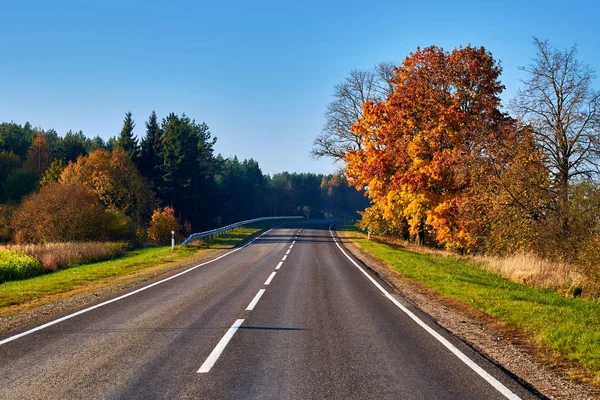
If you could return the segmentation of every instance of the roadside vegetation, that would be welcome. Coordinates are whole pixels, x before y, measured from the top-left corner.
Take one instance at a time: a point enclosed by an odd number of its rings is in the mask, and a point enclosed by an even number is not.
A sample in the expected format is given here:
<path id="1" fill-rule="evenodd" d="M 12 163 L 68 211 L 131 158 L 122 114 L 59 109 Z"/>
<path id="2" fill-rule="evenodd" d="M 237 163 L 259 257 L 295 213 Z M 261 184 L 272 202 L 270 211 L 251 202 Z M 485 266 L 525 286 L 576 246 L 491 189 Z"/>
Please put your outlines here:
<path id="1" fill-rule="evenodd" d="M 124 254 L 127 249 L 127 244 L 122 242 L 67 242 L 65 243 L 54 243 L 19 245 L 0 245 L 0 251 L 5 250 L 24 253 L 36 259 L 40 262 L 41 266 L 43 272 L 49 272 L 89 263 L 111 259 L 115 258 Z"/>
<path id="2" fill-rule="evenodd" d="M 600 384 L 600 328 L 598 322 L 600 303 L 596 300 L 566 297 L 550 289 L 537 288 L 514 282 L 488 270 L 484 259 L 454 255 L 448 252 L 420 250 L 414 246 L 390 242 L 384 238 L 368 238 L 354 226 L 338 227 L 338 234 L 346 240 L 351 240 L 387 264 L 405 280 L 431 289 L 448 298 L 456 300 L 468 307 L 472 307 L 497 320 L 509 328 L 515 328 L 523 332 L 542 358 L 556 365 L 566 360 L 569 368 L 576 364 L 580 368 L 570 368 L 571 375 L 583 380 L 592 380 L 596 385 Z"/>
<path id="3" fill-rule="evenodd" d="M 146 247 L 170 245 L 173 231 L 178 244 L 192 233 L 208 230 L 244 220 L 267 216 L 297 216 L 332 217 L 357 216 L 356 211 L 365 207 L 367 202 L 363 195 L 350 187 L 343 174 L 279 173 L 272 176 L 263 174 L 257 162 L 251 159 L 240 161 L 235 157 L 226 159 L 212 151 L 216 140 L 205 123 L 197 123 L 185 115 L 170 114 L 160 121 L 153 111 L 145 124 L 145 134 L 138 140 L 132 113 L 126 112 L 120 133 L 106 141 L 100 137 L 90 138 L 79 132 L 70 131 L 62 136 L 52 129 L 35 128 L 30 124 L 0 123 L 0 248 L 3 252 L 4 265 L 0 283 L 120 257 L 128 250 L 153 253 Z M 21 251 L 40 264 L 34 268 L 25 263 Z"/>
<path id="4" fill-rule="evenodd" d="M 277 215 L 324 217 L 356 216 L 356 211 L 364 208 L 367 202 L 363 195 L 351 188 L 343 174 L 281 173 L 265 176 L 254 159 L 240 161 L 235 157 L 226 159 L 214 154 L 213 147 L 216 141 L 205 123 L 198 123 L 184 115 L 170 114 L 160 121 L 154 112 L 150 115 L 145 125 L 144 135 L 136 136 L 137 129 L 131 113 L 126 113 L 121 132 L 106 141 L 100 137 L 88 138 L 81 132 L 68 132 L 62 136 L 52 129 L 35 128 L 30 124 L 0 123 L 0 243 L 27 244 L 76 242 L 126 242 L 133 247 L 170 242 L 172 229 L 180 240 L 192 233 L 211 229 L 247 219 Z"/>
<path id="5" fill-rule="evenodd" d="M 534 38 L 534 53 L 528 65 L 521 68 L 525 80 L 507 105 L 502 103 L 501 65 L 486 48 L 467 45 L 448 50 L 435 46 L 418 48 L 400 63 L 382 63 L 368 71 L 355 70 L 333 90 L 334 100 L 327 106 L 325 128 L 315 140 L 313 154 L 345 163 L 348 182 L 366 194 L 371 204 L 362 213 L 357 226 L 374 240 L 355 232 L 355 242 L 384 261 L 404 277 L 463 304 L 469 305 L 511 328 L 522 330 L 545 358 L 572 362 L 600 385 L 600 222 L 600 92 L 594 85 L 595 71 L 577 59 L 577 47 L 561 49 Z"/>
<path id="6" fill-rule="evenodd" d="M 22 276 L 29 279 L 17 280 L 0 284 L 0 316 L 5 316 L 26 308 L 69 297 L 79 293 L 91 291 L 131 280 L 142 280 L 148 277 L 165 272 L 178 266 L 200 258 L 207 257 L 215 250 L 232 248 L 246 240 L 258 232 L 281 223 L 281 221 L 272 221 L 238 228 L 230 233 L 219 236 L 209 242 L 196 242 L 189 246 L 176 246 L 174 251 L 168 246 L 142 248 L 128 251 L 118 258 L 106 261 L 87 263 L 39 276 L 43 271 L 40 264 L 36 259 L 21 252 L 0 249 L 0 273 L 3 273 L 4 253 L 10 253 L 9 265 L 14 269 L 16 265 L 18 270 L 28 271 L 35 268 L 36 273 L 29 276 Z M 44 246 L 37 246 L 35 251 L 43 254 Z M 27 249 L 34 254 L 33 245 Z M 60 248 L 64 249 L 64 245 L 59 245 Z"/>
<path id="7" fill-rule="evenodd" d="M 359 227 L 376 235 L 460 254 L 485 256 L 487 268 L 534 286 L 571 290 L 573 295 L 594 298 L 600 295 L 600 92 L 595 85 L 595 74 L 592 68 L 578 60 L 576 46 L 564 49 L 554 47 L 547 41 L 534 38 L 532 59 L 521 68 L 524 78 L 514 97 L 502 105 L 501 65 L 486 48 L 468 45 L 446 50 L 436 46 L 418 48 L 400 63 L 383 63 L 368 71 L 354 70 L 333 92 L 334 99 L 327 108 L 325 127 L 314 143 L 314 155 L 344 162 L 349 182 L 367 194 L 371 205 L 362 212 Z"/>
<path id="8" fill-rule="evenodd" d="M 43 272 L 42 266 L 39 261 L 23 252 L 19 251 L 6 250 L 0 249 L 0 283 L 11 280 L 16 280 L 30 278 L 34 276 L 42 274 Z"/>

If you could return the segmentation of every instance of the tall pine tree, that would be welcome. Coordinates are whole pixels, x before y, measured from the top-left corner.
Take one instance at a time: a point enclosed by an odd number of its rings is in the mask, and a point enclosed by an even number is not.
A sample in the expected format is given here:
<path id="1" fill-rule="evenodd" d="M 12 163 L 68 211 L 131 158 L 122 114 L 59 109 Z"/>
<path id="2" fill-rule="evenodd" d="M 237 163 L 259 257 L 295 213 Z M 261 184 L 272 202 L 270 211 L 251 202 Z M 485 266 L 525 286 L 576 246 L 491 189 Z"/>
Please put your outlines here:
<path id="1" fill-rule="evenodd" d="M 146 125 L 146 135 L 141 142 L 141 151 L 139 163 L 140 173 L 149 180 L 154 188 L 158 187 L 160 180 L 160 166 L 162 162 L 161 156 L 162 154 L 162 147 L 160 139 L 162 134 L 162 130 L 159 125 L 156 113 L 153 111 L 145 125 Z"/>
<path id="2" fill-rule="evenodd" d="M 127 112 L 124 119 L 123 123 L 123 127 L 119 136 L 115 147 L 120 148 L 126 152 L 129 156 L 131 160 L 137 164 L 139 156 L 139 150 L 137 138 L 133 134 L 135 124 L 132 118 L 132 112 Z"/>
<path id="3" fill-rule="evenodd" d="M 214 196 L 213 182 L 214 178 L 214 165 L 213 148 L 216 138 L 211 139 L 211 135 L 206 124 L 197 124 L 184 114 L 180 117 L 173 113 L 163 119 L 162 126 L 163 133 L 160 140 L 162 147 L 161 179 L 158 187 L 158 191 L 165 204 L 173 206 L 180 220 L 188 219 L 196 229 L 211 226 L 214 216 L 210 211 L 210 204 Z"/>

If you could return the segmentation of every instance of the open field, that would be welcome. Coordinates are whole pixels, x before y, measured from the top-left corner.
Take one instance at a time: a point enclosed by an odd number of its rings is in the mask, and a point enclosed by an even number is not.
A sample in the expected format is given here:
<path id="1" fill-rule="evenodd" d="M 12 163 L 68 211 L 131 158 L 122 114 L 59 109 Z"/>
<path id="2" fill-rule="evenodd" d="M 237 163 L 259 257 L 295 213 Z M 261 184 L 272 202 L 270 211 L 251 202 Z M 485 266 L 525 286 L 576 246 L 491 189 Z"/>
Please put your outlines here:
<path id="1" fill-rule="evenodd" d="M 500 321 L 509 328 L 515 328 L 523 332 L 543 357 L 552 362 L 562 362 L 576 367 L 569 372 L 584 380 L 591 380 L 596 384 L 600 384 L 600 331 L 598 320 L 600 313 L 600 303 L 596 300 L 587 300 L 579 298 L 567 298 L 549 289 L 535 288 L 512 282 L 491 272 L 479 268 L 469 259 L 437 254 L 418 253 L 396 244 L 387 243 L 375 239 L 369 240 L 355 228 L 346 225 L 338 230 L 340 236 L 351 240 L 389 265 L 406 280 L 418 283 L 447 297 L 474 308 Z"/>

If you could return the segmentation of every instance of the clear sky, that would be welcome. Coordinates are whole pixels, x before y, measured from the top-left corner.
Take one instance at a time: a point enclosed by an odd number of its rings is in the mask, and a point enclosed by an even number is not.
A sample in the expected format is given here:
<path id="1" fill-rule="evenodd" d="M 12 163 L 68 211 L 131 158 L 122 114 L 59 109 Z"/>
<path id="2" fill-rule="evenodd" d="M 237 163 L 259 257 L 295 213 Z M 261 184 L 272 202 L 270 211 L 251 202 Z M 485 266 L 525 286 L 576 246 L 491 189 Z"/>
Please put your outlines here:
<path id="1" fill-rule="evenodd" d="M 107 138 L 120 132 L 124 111 L 132 111 L 137 125 L 135 134 L 144 135 L 144 123 L 153 109 L 161 118 L 173 110 L 206 122 L 217 139 L 216 152 L 228 157 L 255 158 L 265 173 L 288 171 L 329 173 L 336 169 L 329 160 L 313 161 L 309 154 L 313 140 L 324 124 L 323 115 L 334 85 L 342 81 L 351 69 L 367 69 L 382 61 L 401 62 L 413 49 L 434 44 L 449 50 L 460 45 L 486 46 L 503 65 L 504 100 L 514 96 L 522 76 L 517 67 L 528 63 L 533 53 L 532 36 L 549 40 L 554 46 L 565 47 L 578 43 L 579 59 L 600 72 L 600 8 L 595 1 L 388 1 L 242 1 L 56 1 L 0 0 L 0 121 L 30 122 L 36 127 L 56 129 L 61 135 L 70 129 Z"/>

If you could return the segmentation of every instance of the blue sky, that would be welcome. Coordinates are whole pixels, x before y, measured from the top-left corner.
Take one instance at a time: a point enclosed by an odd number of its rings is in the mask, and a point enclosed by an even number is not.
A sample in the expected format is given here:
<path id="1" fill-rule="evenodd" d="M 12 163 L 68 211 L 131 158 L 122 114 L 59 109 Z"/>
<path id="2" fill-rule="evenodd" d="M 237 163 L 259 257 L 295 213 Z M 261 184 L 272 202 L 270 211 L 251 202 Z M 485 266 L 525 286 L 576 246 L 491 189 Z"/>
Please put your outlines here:
<path id="1" fill-rule="evenodd" d="M 216 151 L 225 155 L 256 159 L 265 173 L 288 171 L 329 173 L 336 169 L 329 160 L 313 161 L 309 154 L 314 137 L 319 133 L 324 122 L 323 115 L 334 85 L 343 80 L 351 69 L 367 69 L 382 61 L 400 62 L 418 46 L 438 45 L 448 50 L 463 45 L 486 46 L 503 66 L 502 82 L 506 85 L 505 101 L 514 95 L 523 77 L 517 67 L 528 63 L 533 54 L 532 36 L 547 39 L 558 48 L 578 44 L 580 60 L 600 72 L 600 34 L 597 27 L 600 8 L 594 1 L 365 1 L 274 2 L 190 1 L 153 2 L 149 1 L 4 1 L 0 5 L 0 121 L 29 122 L 44 129 L 55 128 L 61 135 L 70 129 L 107 138 L 120 132 L 124 111 L 132 111 L 137 124 L 135 134 L 144 135 L 144 122 L 153 109 L 161 118 L 170 112 L 185 113 L 199 121 L 205 121 L 218 139 Z"/>

